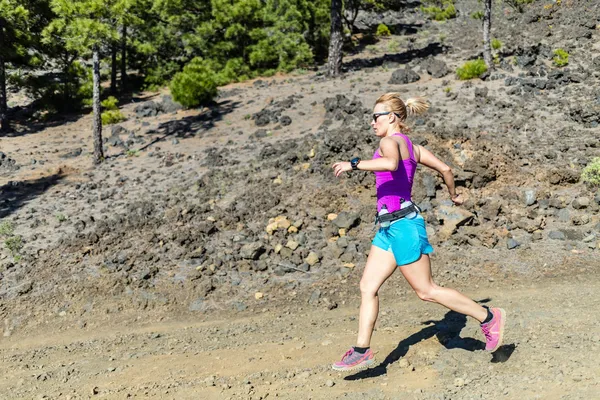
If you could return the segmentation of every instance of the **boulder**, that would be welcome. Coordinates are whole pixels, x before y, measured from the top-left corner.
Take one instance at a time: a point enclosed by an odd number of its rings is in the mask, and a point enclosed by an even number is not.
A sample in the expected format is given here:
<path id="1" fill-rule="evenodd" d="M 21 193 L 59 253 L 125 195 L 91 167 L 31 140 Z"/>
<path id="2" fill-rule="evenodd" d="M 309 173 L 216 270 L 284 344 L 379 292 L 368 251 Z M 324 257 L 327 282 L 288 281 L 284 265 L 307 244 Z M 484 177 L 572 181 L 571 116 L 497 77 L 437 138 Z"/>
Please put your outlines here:
<path id="1" fill-rule="evenodd" d="M 441 60 L 435 59 L 431 59 L 422 64 L 422 65 L 430 76 L 431 75 L 434 78 L 440 78 L 445 76 L 449 74 L 450 72 L 449 68 L 447 67 L 446 63 Z"/>
<path id="2" fill-rule="evenodd" d="M 439 206 L 435 211 L 436 218 L 442 222 L 438 233 L 442 241 L 443 240 L 448 239 L 456 230 L 457 228 L 466 224 L 474 218 L 474 214 L 464 209 L 445 204 Z"/>
<path id="3" fill-rule="evenodd" d="M 170 113 L 175 112 L 184 108 L 181 104 L 178 103 L 173 100 L 172 96 L 168 95 L 162 95 L 162 100 L 159 105 L 160 111 L 161 111 L 165 113 Z"/>
<path id="4" fill-rule="evenodd" d="M 158 115 L 162 108 L 155 102 L 150 100 L 142 103 L 138 105 L 134 108 L 134 111 L 137 116 L 141 118 L 147 117 L 154 116 Z"/>
<path id="5" fill-rule="evenodd" d="M 408 69 L 399 69 L 393 72 L 392 76 L 388 82 L 388 84 L 394 84 L 399 85 L 406 84 L 418 81 L 420 78 L 419 74 L 412 70 L 407 68 Z"/>
<path id="6" fill-rule="evenodd" d="M 260 256 L 265 250 L 264 246 L 260 243 L 254 242 L 243 245 L 240 251 L 241 258 L 248 259 L 257 260 Z"/>
<path id="7" fill-rule="evenodd" d="M 352 213 L 347 212 L 343 211 L 333 220 L 333 223 L 337 228 L 342 229 L 349 229 L 356 226 L 360 223 L 360 219 L 359 215 Z"/>

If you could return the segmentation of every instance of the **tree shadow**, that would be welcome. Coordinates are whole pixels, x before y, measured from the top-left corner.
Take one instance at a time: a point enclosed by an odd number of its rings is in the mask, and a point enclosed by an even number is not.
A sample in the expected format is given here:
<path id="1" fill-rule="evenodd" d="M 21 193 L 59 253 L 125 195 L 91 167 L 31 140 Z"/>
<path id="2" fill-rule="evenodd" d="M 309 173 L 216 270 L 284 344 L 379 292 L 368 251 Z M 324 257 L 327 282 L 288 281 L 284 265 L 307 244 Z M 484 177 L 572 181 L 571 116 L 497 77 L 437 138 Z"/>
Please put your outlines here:
<path id="1" fill-rule="evenodd" d="M 370 45 L 376 44 L 382 40 L 394 40 L 390 37 L 381 40 L 376 34 L 377 26 L 374 26 L 367 29 L 363 29 L 353 32 L 353 38 L 359 42 L 353 47 L 348 44 L 344 47 L 344 51 L 346 51 L 350 54 L 356 55 L 362 52 Z M 423 24 L 407 24 L 400 23 L 387 26 L 394 35 L 406 37 L 416 34 Z"/>
<path id="2" fill-rule="evenodd" d="M 150 141 L 134 151 L 140 151 L 148 149 L 149 147 L 170 137 L 185 138 L 193 137 L 197 136 L 201 133 L 211 129 L 215 126 L 215 122 L 222 120 L 224 115 L 231 113 L 242 104 L 238 101 L 224 100 L 208 108 L 208 110 L 200 114 L 186 117 L 180 119 L 163 122 L 155 129 L 146 132 L 146 134 L 154 134 L 159 135 Z M 127 153 L 122 152 L 106 158 L 114 158 L 122 156 Z"/>
<path id="3" fill-rule="evenodd" d="M 0 187 L 0 219 L 9 216 L 27 202 L 42 194 L 51 187 L 59 183 L 64 177 L 64 175 L 60 173 L 29 181 L 18 181 L 10 182 Z"/>
<path id="4" fill-rule="evenodd" d="M 19 106 L 19 109 L 11 109 L 10 118 L 10 129 L 4 132 L 0 136 L 5 137 L 13 138 L 25 136 L 32 134 L 38 133 L 45 129 L 60 126 L 69 123 L 75 122 L 87 113 L 82 110 L 81 112 L 74 112 L 66 114 L 58 114 L 45 121 L 36 121 L 28 120 L 30 117 L 24 117 L 19 115 L 29 115 L 40 108 L 36 105 L 32 104 L 23 107 Z"/>
<path id="5" fill-rule="evenodd" d="M 49 114 L 48 119 L 43 121 L 35 120 L 33 116 L 35 112 L 45 108 L 40 99 L 33 101 L 26 105 L 10 108 L 8 112 L 10 123 L 10 129 L 4 132 L 0 133 L 1 137 L 20 137 L 32 134 L 38 133 L 45 129 L 55 127 L 74 122 L 87 115 L 93 112 L 91 107 L 83 107 L 75 110 L 58 112 L 53 114 Z M 119 101 L 119 104 L 122 106 L 128 103 L 139 103 L 156 98 L 160 94 L 156 93 L 143 96 L 137 94 L 138 86 L 120 94 L 115 95 Z M 102 101 L 113 94 L 106 88 L 102 88 Z"/>
<path id="6" fill-rule="evenodd" d="M 448 311 L 441 320 L 437 321 L 433 320 L 423 321 L 424 325 L 433 324 L 399 342 L 397 346 L 380 364 L 376 366 L 345 377 L 344 380 L 357 380 L 378 377 L 387 374 L 387 370 L 388 366 L 406 355 L 410 347 L 422 341 L 436 336 L 440 343 L 447 349 L 461 349 L 469 351 L 485 350 L 485 343 L 477 339 L 460 337 L 460 333 L 466 325 L 467 319 L 465 315 L 457 313 L 453 311 Z M 505 362 L 510 358 L 516 347 L 514 344 L 502 345 L 497 351 L 493 353 L 493 358 L 491 362 L 495 363 L 500 362 Z M 478 303 L 486 303 L 492 300 L 488 298 L 478 301 Z"/>
<path id="7" fill-rule="evenodd" d="M 413 35 L 417 33 L 419 28 L 423 27 L 424 24 L 412 24 L 398 23 L 396 24 L 388 25 L 388 27 L 394 35 L 402 36 Z"/>
<path id="8" fill-rule="evenodd" d="M 365 68 L 371 68 L 383 65 L 385 63 L 389 62 L 401 64 L 405 64 L 413 60 L 426 58 L 430 56 L 434 56 L 448 51 L 448 47 L 437 42 L 434 43 L 429 43 L 426 47 L 418 49 L 412 49 L 402 53 L 392 54 L 386 54 L 382 56 L 369 59 L 354 59 L 348 62 L 344 63 L 342 67 L 344 71 L 359 70 Z"/>

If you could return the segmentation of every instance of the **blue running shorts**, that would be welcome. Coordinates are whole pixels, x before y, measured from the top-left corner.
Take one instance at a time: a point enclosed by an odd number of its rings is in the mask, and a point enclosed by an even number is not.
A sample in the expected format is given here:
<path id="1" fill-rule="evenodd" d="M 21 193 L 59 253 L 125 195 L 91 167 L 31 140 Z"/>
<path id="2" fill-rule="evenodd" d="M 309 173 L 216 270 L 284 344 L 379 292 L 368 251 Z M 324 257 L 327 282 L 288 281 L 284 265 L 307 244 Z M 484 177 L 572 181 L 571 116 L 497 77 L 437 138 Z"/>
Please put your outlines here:
<path id="1" fill-rule="evenodd" d="M 384 250 L 392 252 L 396 260 L 397 265 L 400 266 L 412 263 L 418 260 L 422 254 L 429 254 L 433 252 L 433 248 L 428 241 L 425 225 L 425 221 L 420 214 L 415 217 L 411 218 L 406 217 L 392 222 L 390 226 L 385 228 L 381 227 L 378 231 L 373 240 L 372 244 Z"/>

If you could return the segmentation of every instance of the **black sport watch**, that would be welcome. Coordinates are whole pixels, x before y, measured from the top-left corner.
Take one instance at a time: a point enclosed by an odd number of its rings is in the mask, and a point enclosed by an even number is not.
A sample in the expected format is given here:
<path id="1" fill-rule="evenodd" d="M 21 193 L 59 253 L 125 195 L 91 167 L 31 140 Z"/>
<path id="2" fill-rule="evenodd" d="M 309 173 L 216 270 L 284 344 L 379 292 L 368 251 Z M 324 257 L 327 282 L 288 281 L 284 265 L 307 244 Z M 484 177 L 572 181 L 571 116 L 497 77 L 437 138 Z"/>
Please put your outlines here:
<path id="1" fill-rule="evenodd" d="M 350 160 L 351 166 L 353 170 L 358 170 L 358 165 L 361 160 L 359 157 L 357 157 Z"/>

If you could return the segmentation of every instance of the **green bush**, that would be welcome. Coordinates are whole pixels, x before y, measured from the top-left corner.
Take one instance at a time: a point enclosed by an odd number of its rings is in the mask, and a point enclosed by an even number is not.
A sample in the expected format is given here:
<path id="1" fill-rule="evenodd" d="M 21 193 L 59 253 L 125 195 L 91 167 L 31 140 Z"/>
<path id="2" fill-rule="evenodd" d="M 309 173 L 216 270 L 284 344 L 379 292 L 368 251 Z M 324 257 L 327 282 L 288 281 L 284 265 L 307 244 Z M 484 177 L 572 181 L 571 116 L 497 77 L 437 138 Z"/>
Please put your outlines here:
<path id="1" fill-rule="evenodd" d="M 9 221 L 5 221 L 0 224 L 0 236 L 10 236 L 13 234 L 14 230 L 14 225 Z"/>
<path id="2" fill-rule="evenodd" d="M 491 40 L 491 45 L 494 50 L 499 50 L 503 45 L 503 43 L 499 40 L 495 38 Z"/>
<path id="3" fill-rule="evenodd" d="M 426 4 L 431 5 L 427 7 L 421 5 L 421 11 L 427 15 L 430 18 L 437 21 L 444 21 L 456 17 L 457 13 L 454 4 L 454 0 L 422 0 Z"/>
<path id="4" fill-rule="evenodd" d="M 113 96 L 109 96 L 109 97 L 101 102 L 102 108 L 106 110 L 118 110 L 118 100 Z"/>
<path id="5" fill-rule="evenodd" d="M 456 74 L 460 80 L 466 80 L 476 78 L 480 76 L 487 71 L 487 67 L 483 59 L 478 59 L 476 60 L 468 61 L 461 67 L 456 70 Z"/>
<path id="6" fill-rule="evenodd" d="M 171 82 L 170 87 L 174 100 L 186 107 L 192 107 L 210 102 L 217 94 L 217 82 L 218 77 L 209 64 L 199 57 L 196 57 L 184 67 L 183 71 L 176 74 Z"/>
<path id="7" fill-rule="evenodd" d="M 480 11 L 471 12 L 470 17 L 473 19 L 482 20 L 484 18 L 484 14 L 483 11 L 478 10 Z"/>
<path id="8" fill-rule="evenodd" d="M 123 121 L 127 119 L 125 117 L 121 112 L 121 111 L 117 109 L 118 110 L 108 110 L 102 113 L 101 115 L 102 125 L 108 125 L 118 123 Z"/>
<path id="9" fill-rule="evenodd" d="M 554 55 L 553 60 L 554 64 L 558 67 L 562 67 L 567 65 L 569 61 L 569 53 L 562 49 L 557 49 L 555 50 L 554 51 Z"/>
<path id="10" fill-rule="evenodd" d="M 421 11 L 428 15 L 432 19 L 436 21 L 445 21 L 452 18 L 456 18 L 456 10 L 454 5 L 450 5 L 445 8 L 441 8 L 433 6 L 429 7 L 421 7 Z"/>
<path id="11" fill-rule="evenodd" d="M 600 157 L 596 157 L 583 169 L 581 177 L 582 181 L 589 184 L 596 186 L 600 186 Z"/>
<path id="12" fill-rule="evenodd" d="M 379 37 L 386 36 L 390 36 L 391 34 L 391 33 L 388 27 L 384 24 L 379 24 L 376 31 L 376 35 Z"/>
<path id="13" fill-rule="evenodd" d="M 524 6 L 532 3 L 536 0 L 504 0 L 505 3 L 511 7 L 516 11 L 520 13 L 524 12 Z"/>
<path id="14" fill-rule="evenodd" d="M 19 254 L 23 246 L 22 238 L 19 234 L 15 236 L 11 236 L 5 239 L 4 243 L 6 247 L 9 251 L 13 257 L 19 256 Z"/>

